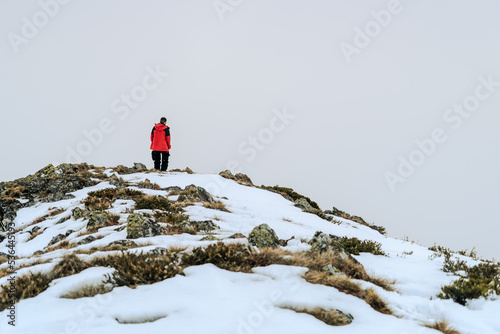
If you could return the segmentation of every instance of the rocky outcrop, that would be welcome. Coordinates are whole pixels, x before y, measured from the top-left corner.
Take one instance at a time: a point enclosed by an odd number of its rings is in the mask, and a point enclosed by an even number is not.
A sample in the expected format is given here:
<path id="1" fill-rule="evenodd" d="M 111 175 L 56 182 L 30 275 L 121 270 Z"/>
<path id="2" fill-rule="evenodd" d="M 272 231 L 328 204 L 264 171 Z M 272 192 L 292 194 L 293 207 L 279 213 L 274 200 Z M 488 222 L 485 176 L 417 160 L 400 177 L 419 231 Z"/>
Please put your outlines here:
<path id="1" fill-rule="evenodd" d="M 241 184 L 249 185 L 253 185 L 253 183 L 249 177 L 246 174 L 238 173 L 234 175 L 232 173 L 230 170 L 227 170 L 220 172 L 219 175 L 227 179 L 233 180 L 236 181 Z"/>
<path id="2" fill-rule="evenodd" d="M 92 178 L 92 173 L 88 172 L 89 166 L 86 164 L 62 164 L 56 167 L 49 165 L 43 168 L 34 174 L 14 181 L 0 183 L 0 231 L 6 231 L 8 225 L 14 221 L 18 210 L 24 207 L 30 206 L 38 202 L 52 202 L 72 198 L 71 192 L 94 185 Z"/>
<path id="3" fill-rule="evenodd" d="M 261 224 L 253 229 L 249 235 L 248 239 L 250 244 L 259 248 L 270 247 L 275 248 L 280 245 L 280 240 L 277 236 L 274 230 L 266 224 Z"/>
<path id="4" fill-rule="evenodd" d="M 119 165 L 115 168 L 113 168 L 113 171 L 118 173 L 121 174 L 130 174 L 140 172 L 147 171 L 147 166 L 141 163 L 134 163 L 134 166 L 130 168 L 123 165 Z"/>
<path id="5" fill-rule="evenodd" d="M 127 239 L 135 239 L 145 237 L 152 237 L 158 235 L 164 234 L 166 232 L 164 228 L 159 225 L 154 219 L 146 216 L 142 213 L 136 213 L 130 215 L 127 220 Z"/>

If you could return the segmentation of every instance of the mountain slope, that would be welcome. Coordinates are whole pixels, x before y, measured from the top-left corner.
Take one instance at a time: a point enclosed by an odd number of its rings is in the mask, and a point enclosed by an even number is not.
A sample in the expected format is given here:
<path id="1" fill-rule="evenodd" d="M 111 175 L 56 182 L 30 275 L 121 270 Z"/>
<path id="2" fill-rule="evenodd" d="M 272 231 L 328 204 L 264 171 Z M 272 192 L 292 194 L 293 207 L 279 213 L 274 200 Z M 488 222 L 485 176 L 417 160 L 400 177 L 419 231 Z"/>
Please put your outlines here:
<path id="1" fill-rule="evenodd" d="M 64 165 L 56 168 L 49 166 L 32 177 L 2 186 L 17 190 L 3 190 L 2 216 L 4 229 L 8 230 L 9 217 L 13 219 L 14 234 L 1 233 L 0 252 L 9 254 L 9 237 L 15 238 L 16 273 L 11 275 L 8 261 L 0 264 L 0 285 L 9 286 L 11 277 L 15 277 L 17 289 L 41 285 L 41 290 L 15 304 L 15 327 L 8 324 L 10 309 L 0 313 L 0 333 L 77 333 L 137 333 L 141 332 L 208 333 L 439 333 L 424 326 L 445 320 L 461 333 L 500 333 L 500 299 L 476 299 L 463 306 L 450 300 L 436 299 L 442 287 L 455 281 L 459 276 L 442 271 L 446 257 L 419 245 L 387 237 L 373 228 L 357 222 L 307 208 L 308 202 L 296 205 L 281 194 L 255 187 L 245 176 L 190 174 L 190 170 L 161 173 L 148 171 L 138 164 L 133 168 L 101 169 L 84 165 Z M 355 238 L 379 243 L 384 255 L 342 250 L 334 247 L 323 254 L 311 248 L 311 241 L 321 239 L 317 231 L 323 231 L 329 248 L 339 236 L 346 242 Z M 247 246 L 253 230 L 266 223 L 281 240 L 277 250 Z M 309 314 L 315 309 L 333 312 L 347 325 L 331 326 Z M 342 265 L 343 261 L 363 272 L 361 276 L 331 272 Z M 367 296 L 372 293 L 380 296 L 391 311 L 384 312 Z M 142 271 L 154 261 L 167 263 L 140 277 Z M 474 265 L 480 262 L 469 257 L 453 254 L 452 258 Z M 201 249 L 221 242 L 234 248 L 213 247 L 215 255 Z M 127 270 L 119 261 L 128 261 L 121 253 L 138 255 L 132 259 Z M 312 284 L 312 271 L 322 276 L 323 284 Z M 340 262 L 325 261 L 326 253 Z M 338 283 L 360 286 L 348 289 Z M 357 260 L 365 269 L 354 267 Z M 97 288 L 99 293 L 85 291 Z"/>

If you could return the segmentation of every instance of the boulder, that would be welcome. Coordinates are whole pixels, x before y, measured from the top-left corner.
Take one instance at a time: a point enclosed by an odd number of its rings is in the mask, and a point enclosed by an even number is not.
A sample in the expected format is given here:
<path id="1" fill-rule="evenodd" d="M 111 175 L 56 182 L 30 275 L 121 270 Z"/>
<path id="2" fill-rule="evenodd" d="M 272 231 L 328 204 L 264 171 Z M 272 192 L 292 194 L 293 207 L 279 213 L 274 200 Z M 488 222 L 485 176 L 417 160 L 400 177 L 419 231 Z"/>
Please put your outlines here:
<path id="1" fill-rule="evenodd" d="M 124 183 L 114 174 L 113 174 L 109 181 L 111 185 L 112 185 L 118 188 L 122 188 L 125 187 Z"/>
<path id="2" fill-rule="evenodd" d="M 253 185 L 253 183 L 249 177 L 246 174 L 238 173 L 234 176 L 237 181 L 250 185 Z"/>
<path id="3" fill-rule="evenodd" d="M 134 164 L 133 169 L 134 169 L 138 172 L 147 170 L 147 166 L 141 163 L 134 162 Z"/>
<path id="4" fill-rule="evenodd" d="M 218 241 L 219 239 L 212 235 L 208 235 L 206 236 L 199 241 Z"/>
<path id="5" fill-rule="evenodd" d="M 235 233 L 237 234 L 234 234 L 228 237 L 228 239 L 239 239 L 246 238 L 246 236 L 240 233 Z"/>
<path id="6" fill-rule="evenodd" d="M 304 198 L 298 198 L 294 203 L 295 206 L 298 207 L 307 212 L 311 212 L 315 210 L 317 210 Z"/>
<path id="7" fill-rule="evenodd" d="M 144 237 L 151 237 L 165 233 L 165 229 L 158 224 L 153 218 L 146 217 L 143 213 L 136 213 L 130 215 L 127 220 L 127 239 L 134 239 Z"/>
<path id="8" fill-rule="evenodd" d="M 49 243 L 49 246 L 53 245 L 65 239 L 66 237 L 66 235 L 62 234 L 58 234 L 57 236 L 53 237 Z"/>
<path id="9" fill-rule="evenodd" d="M 309 242 L 309 243 L 312 247 L 312 249 L 319 252 L 323 252 L 329 249 L 333 249 L 339 251 L 344 251 L 342 247 L 340 247 L 338 243 L 339 237 L 333 235 L 329 235 L 323 232 L 319 231 L 317 231 Z"/>
<path id="10" fill-rule="evenodd" d="M 85 238 L 79 241 L 76 245 L 82 245 L 90 243 L 98 239 L 94 236 L 90 235 Z"/>
<path id="11" fill-rule="evenodd" d="M 78 207 L 72 209 L 72 215 L 75 221 L 86 216 L 90 213 L 89 212 L 86 208 L 85 210 Z"/>
<path id="12" fill-rule="evenodd" d="M 215 202 L 215 201 L 209 192 L 205 189 L 199 186 L 191 185 L 189 185 L 185 187 L 184 191 L 188 192 L 188 193 L 192 194 L 193 197 L 204 202 L 208 202 L 212 203 Z"/>
<path id="13" fill-rule="evenodd" d="M 89 220 L 87 224 L 87 229 L 90 230 L 96 230 L 102 227 L 108 226 L 108 221 L 109 223 L 110 218 L 109 214 L 106 211 L 98 210 L 90 213 L 89 218 Z"/>
<path id="14" fill-rule="evenodd" d="M 209 232 L 220 228 L 219 226 L 215 224 L 212 220 L 206 220 L 204 221 L 190 221 L 189 224 L 197 229 L 197 230 L 202 231 Z"/>
<path id="15" fill-rule="evenodd" d="M 280 243 L 280 239 L 276 235 L 275 231 L 266 224 L 261 224 L 253 229 L 249 235 L 248 239 L 250 244 L 259 248 L 270 247 L 274 248 L 278 247 Z"/>
<path id="16" fill-rule="evenodd" d="M 137 247 L 137 244 L 131 240 L 119 240 L 112 242 L 109 245 L 108 243 L 108 247 L 116 245 L 119 245 L 127 248 L 136 247 Z"/>

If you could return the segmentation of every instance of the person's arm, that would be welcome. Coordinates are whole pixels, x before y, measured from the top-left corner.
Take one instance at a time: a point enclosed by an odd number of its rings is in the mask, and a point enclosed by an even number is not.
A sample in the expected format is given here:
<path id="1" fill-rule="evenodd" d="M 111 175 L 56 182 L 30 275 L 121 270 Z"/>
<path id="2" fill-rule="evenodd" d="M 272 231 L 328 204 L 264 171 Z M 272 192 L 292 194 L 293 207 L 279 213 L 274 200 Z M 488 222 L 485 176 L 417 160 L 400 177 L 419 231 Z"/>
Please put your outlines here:
<path id="1" fill-rule="evenodd" d="M 171 149 L 171 145 L 170 140 L 171 140 L 170 133 L 170 129 L 169 128 L 165 129 L 166 140 L 169 151 Z"/>
<path id="2" fill-rule="evenodd" d="M 155 129 L 153 126 L 153 130 L 152 128 L 150 139 L 151 137 L 151 142 L 153 142 L 154 135 L 154 131 Z"/>

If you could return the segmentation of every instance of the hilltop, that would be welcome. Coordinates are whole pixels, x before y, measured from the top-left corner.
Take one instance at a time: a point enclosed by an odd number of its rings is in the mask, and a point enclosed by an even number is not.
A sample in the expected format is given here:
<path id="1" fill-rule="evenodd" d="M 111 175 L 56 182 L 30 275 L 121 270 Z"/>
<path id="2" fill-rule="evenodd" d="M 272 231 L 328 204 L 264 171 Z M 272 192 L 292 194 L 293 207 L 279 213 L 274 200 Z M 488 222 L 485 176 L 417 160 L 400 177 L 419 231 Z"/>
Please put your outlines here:
<path id="1" fill-rule="evenodd" d="M 455 252 L 439 246 L 429 248 L 407 241 L 387 237 L 384 228 L 333 207 L 324 211 L 311 199 L 288 188 L 279 186 L 256 186 L 248 176 L 224 171 L 218 175 L 193 173 L 189 168 L 158 173 L 137 162 L 133 167 L 121 166 L 110 168 L 78 164 L 49 165 L 33 175 L 0 184 L 0 333 L 196 333 L 440 333 L 500 333 L 499 264 L 479 259 L 474 252 Z"/>

